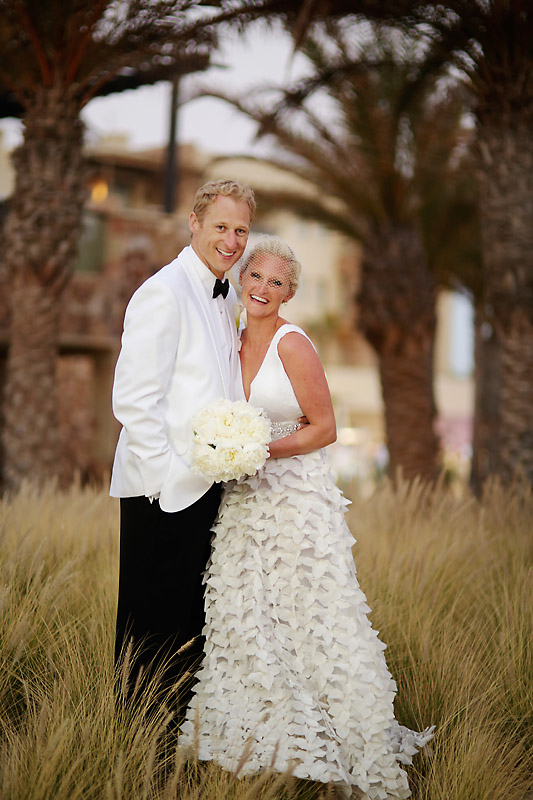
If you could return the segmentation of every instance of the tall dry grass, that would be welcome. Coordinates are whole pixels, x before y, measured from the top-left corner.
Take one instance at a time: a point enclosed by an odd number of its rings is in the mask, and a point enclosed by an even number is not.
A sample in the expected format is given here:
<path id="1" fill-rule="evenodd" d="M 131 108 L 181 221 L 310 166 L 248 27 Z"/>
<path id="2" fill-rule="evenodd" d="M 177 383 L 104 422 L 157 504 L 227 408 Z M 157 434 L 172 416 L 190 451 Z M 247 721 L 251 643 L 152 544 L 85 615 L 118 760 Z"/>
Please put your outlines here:
<path id="1" fill-rule="evenodd" d="M 467 496 L 458 499 L 441 488 L 430 493 L 416 486 L 403 486 L 395 493 L 386 484 L 370 499 L 355 498 L 347 517 L 358 542 L 355 549 L 359 578 L 373 608 L 372 619 L 388 647 L 387 660 L 398 682 L 397 716 L 408 726 L 438 725 L 433 747 L 419 756 L 410 775 L 416 800 L 524 800 L 532 790 L 533 745 L 531 721 L 533 660 L 531 646 L 532 621 L 533 501 L 529 489 L 517 486 L 508 492 L 491 485 L 481 504 Z M 116 595 L 118 508 L 102 491 L 75 488 L 63 494 L 50 487 L 38 492 L 27 485 L 15 496 L 0 501 L 0 800 L 202 800 L 311 797 L 314 789 L 283 776 L 261 776 L 243 781 L 211 767 L 184 764 L 174 752 L 164 752 L 165 708 L 145 715 L 143 707 L 130 711 L 114 704 L 112 650 Z"/>
<path id="2" fill-rule="evenodd" d="M 458 499 L 444 490 L 428 491 L 416 486 L 403 485 L 396 493 L 387 485 L 370 502 L 356 500 L 349 515 L 350 526 L 358 541 L 355 553 L 360 581 L 374 609 L 371 619 L 387 643 L 387 662 L 398 683 L 397 716 L 409 726 L 434 723 L 438 728 L 431 755 L 421 754 L 413 773 L 414 797 L 426 800 L 524 800 L 533 789 L 533 648 L 533 497 L 529 488 L 520 485 L 504 492 L 497 484 L 489 485 L 481 504 L 468 495 Z"/>

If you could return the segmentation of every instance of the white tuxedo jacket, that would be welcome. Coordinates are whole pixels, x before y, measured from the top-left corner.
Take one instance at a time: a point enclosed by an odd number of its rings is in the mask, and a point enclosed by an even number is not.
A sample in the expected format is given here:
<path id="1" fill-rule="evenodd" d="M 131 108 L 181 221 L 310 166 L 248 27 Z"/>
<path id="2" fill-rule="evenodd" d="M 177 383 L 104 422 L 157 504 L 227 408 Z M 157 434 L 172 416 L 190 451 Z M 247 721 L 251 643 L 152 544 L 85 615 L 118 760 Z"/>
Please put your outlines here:
<path id="1" fill-rule="evenodd" d="M 195 412 L 217 398 L 243 399 L 234 308 L 238 300 L 232 286 L 225 301 L 232 341 L 231 359 L 222 346 L 227 333 L 217 302 L 208 297 L 193 259 L 206 269 L 190 245 L 170 263 L 145 282 L 133 295 L 126 310 L 121 350 L 116 366 L 113 393 L 113 412 L 123 426 L 117 445 L 109 494 L 115 497 L 150 496 L 160 493 L 160 506 L 164 511 L 173 512 L 190 506 L 208 490 L 211 484 L 189 468 L 193 433 L 191 419 Z"/>

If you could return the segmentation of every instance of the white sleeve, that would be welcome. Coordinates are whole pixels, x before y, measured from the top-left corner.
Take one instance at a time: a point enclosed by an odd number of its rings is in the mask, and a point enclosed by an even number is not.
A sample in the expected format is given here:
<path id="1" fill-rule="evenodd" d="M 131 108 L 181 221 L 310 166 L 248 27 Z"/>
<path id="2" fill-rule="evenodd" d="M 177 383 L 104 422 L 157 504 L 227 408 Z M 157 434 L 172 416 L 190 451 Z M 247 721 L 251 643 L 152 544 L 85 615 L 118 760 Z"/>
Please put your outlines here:
<path id="1" fill-rule="evenodd" d="M 157 495 L 171 466 L 172 457 L 171 446 L 166 430 L 161 405 L 165 398 L 176 360 L 180 331 L 180 310 L 176 297 L 164 283 L 157 281 L 150 281 L 142 285 L 133 296 L 126 310 L 121 350 L 116 366 L 113 390 L 113 413 L 126 430 L 129 450 L 137 457 L 146 496 Z"/>

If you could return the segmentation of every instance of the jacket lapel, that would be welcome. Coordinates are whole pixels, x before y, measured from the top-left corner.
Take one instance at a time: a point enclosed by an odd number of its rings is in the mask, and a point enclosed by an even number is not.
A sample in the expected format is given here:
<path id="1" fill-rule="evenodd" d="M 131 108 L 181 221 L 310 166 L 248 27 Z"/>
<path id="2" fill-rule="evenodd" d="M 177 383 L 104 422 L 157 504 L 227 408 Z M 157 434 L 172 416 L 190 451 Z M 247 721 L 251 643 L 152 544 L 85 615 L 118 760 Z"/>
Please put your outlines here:
<path id="1" fill-rule="evenodd" d="M 204 321 L 210 336 L 216 356 L 225 398 L 231 398 L 228 385 L 229 373 L 229 363 L 225 369 L 223 361 L 224 359 L 219 343 L 220 339 L 219 323 L 215 316 L 213 308 L 209 306 L 209 300 L 206 296 L 205 291 L 193 267 L 192 268 L 187 264 L 184 272 L 191 288 L 192 295 L 196 299 L 203 316 Z"/>

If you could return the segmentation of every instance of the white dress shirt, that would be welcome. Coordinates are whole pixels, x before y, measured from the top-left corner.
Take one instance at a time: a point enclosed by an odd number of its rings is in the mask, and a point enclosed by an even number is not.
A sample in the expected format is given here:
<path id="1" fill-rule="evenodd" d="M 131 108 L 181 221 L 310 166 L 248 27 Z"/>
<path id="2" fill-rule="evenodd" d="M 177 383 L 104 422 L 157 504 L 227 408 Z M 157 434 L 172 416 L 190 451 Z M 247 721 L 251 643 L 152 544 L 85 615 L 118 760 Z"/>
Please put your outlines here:
<path id="1" fill-rule="evenodd" d="M 215 298 L 213 298 L 213 293 L 216 277 L 202 261 L 196 253 L 192 247 L 190 264 L 194 267 L 209 300 L 210 306 L 213 310 L 213 318 L 216 318 L 218 328 L 220 332 L 220 338 L 219 340 L 223 353 L 229 365 L 233 349 L 233 339 L 231 326 L 235 324 L 230 314 L 227 300 L 220 294 Z M 214 314 L 216 308 L 218 313 Z"/>

